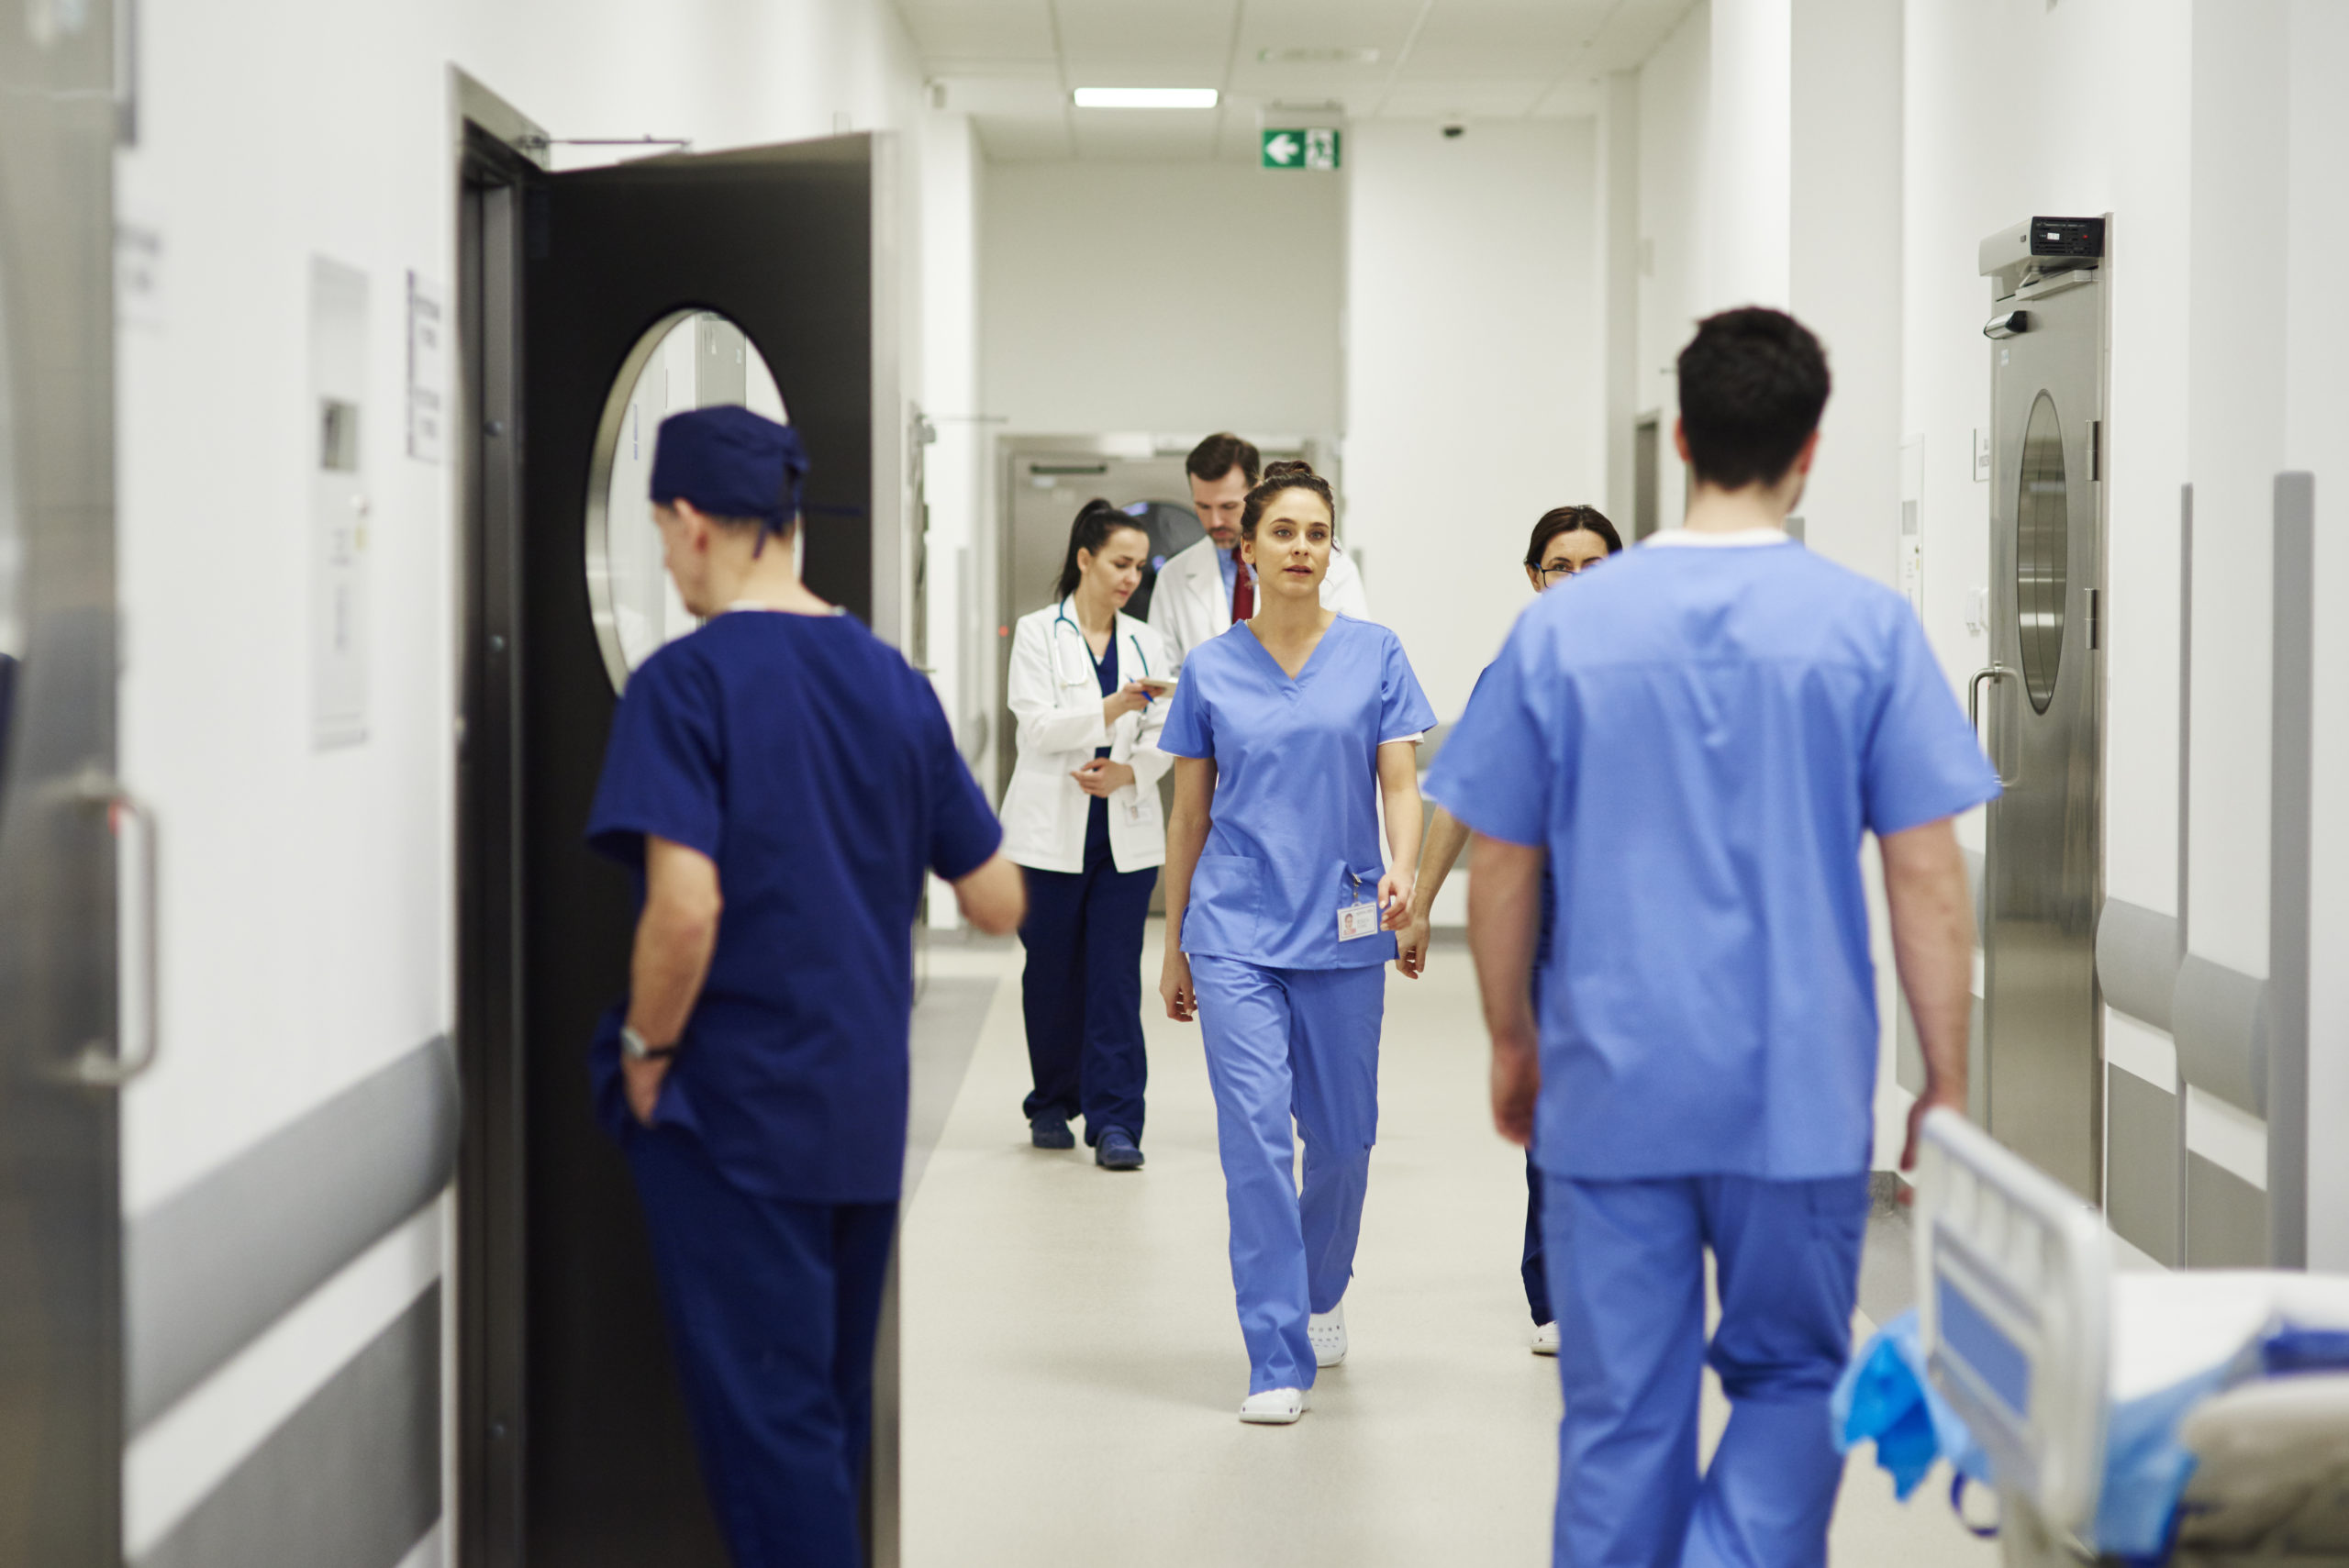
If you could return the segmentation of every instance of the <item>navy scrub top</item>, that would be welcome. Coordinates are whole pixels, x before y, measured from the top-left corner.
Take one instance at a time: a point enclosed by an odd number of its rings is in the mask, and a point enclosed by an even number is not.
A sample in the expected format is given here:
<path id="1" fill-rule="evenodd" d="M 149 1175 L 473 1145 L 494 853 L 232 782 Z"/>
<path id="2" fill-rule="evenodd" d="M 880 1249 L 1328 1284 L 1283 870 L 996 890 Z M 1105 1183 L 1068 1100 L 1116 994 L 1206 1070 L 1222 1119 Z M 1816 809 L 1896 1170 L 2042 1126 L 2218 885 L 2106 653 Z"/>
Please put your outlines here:
<path id="1" fill-rule="evenodd" d="M 900 1195 L 908 1105 L 911 933 L 929 871 L 954 881 L 989 860 L 1002 831 L 955 747 L 947 720 L 928 681 L 853 618 L 747 610 L 725 614 L 655 653 L 631 675 L 615 717 L 587 833 L 590 845 L 632 871 L 640 911 L 647 834 L 698 850 L 717 862 L 723 906 L 712 964 L 655 1109 L 655 1120 L 693 1131 L 729 1182 L 757 1196 L 803 1203 L 888 1203 Z M 640 1129 L 625 1106 L 617 1043 L 626 999 L 607 1015 L 591 1053 L 599 1118 L 623 1142 Z"/>

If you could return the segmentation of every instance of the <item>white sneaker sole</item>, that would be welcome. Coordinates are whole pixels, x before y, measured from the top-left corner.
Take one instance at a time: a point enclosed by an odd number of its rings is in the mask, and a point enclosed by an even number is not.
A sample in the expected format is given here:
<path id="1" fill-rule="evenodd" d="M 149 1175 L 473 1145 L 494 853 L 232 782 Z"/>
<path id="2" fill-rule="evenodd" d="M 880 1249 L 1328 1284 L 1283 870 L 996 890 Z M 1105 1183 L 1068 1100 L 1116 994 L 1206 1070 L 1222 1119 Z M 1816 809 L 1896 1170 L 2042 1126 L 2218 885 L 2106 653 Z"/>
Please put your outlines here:
<path id="1" fill-rule="evenodd" d="M 1306 1391 L 1294 1389 L 1275 1389 L 1248 1396 L 1240 1408 L 1239 1418 L 1244 1424 L 1284 1425 L 1296 1423 L 1309 1407 L 1309 1396 Z"/>
<path id="2" fill-rule="evenodd" d="M 1554 1323 L 1538 1328 L 1531 1344 L 1531 1354 L 1554 1358 L 1559 1352 L 1558 1331 Z"/>

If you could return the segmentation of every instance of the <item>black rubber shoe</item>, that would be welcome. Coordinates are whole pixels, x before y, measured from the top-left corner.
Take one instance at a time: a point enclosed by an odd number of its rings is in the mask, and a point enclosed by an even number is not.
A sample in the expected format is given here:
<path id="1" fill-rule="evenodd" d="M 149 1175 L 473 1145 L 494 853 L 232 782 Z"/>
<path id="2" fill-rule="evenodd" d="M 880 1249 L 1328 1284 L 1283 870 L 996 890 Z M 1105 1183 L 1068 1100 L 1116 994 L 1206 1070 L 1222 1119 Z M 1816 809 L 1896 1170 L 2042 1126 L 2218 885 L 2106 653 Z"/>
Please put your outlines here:
<path id="1" fill-rule="evenodd" d="M 1046 1115 L 1034 1118 L 1030 1120 L 1031 1140 L 1034 1147 L 1044 1150 L 1062 1151 L 1073 1149 L 1075 1141 L 1065 1118 Z"/>
<path id="2" fill-rule="evenodd" d="M 1144 1163 L 1144 1157 L 1130 1137 L 1121 1128 L 1110 1128 L 1102 1132 L 1097 1141 L 1096 1164 L 1107 1170 L 1123 1172 L 1141 1170 Z"/>

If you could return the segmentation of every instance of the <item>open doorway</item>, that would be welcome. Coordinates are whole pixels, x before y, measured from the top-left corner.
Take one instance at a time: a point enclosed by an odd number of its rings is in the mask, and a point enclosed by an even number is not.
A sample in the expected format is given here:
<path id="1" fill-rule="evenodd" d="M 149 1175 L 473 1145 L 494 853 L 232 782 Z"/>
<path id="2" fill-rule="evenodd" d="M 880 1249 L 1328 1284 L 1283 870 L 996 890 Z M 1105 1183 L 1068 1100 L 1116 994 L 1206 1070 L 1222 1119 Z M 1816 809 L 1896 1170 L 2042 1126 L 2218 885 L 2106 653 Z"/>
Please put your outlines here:
<path id="1" fill-rule="evenodd" d="M 895 297 L 885 236 L 886 145 L 870 135 L 555 173 L 537 161 L 545 135 L 493 96 L 464 83 L 459 207 L 460 446 L 459 1051 L 468 1117 L 460 1185 L 460 1560 L 471 1568 L 720 1567 L 728 1559 L 709 1511 L 676 1383 L 640 1214 L 622 1156 L 600 1131 L 589 1100 L 586 1047 L 628 969 L 634 898 L 625 875 L 589 854 L 582 836 L 618 695 L 640 658 L 685 629 L 650 545 L 645 485 L 658 418 L 673 408 L 738 400 L 790 415 L 811 457 L 801 563 L 810 588 L 886 634 L 903 624 L 900 464 L 874 412 L 894 402 L 894 361 L 876 357 L 876 306 Z M 895 1455 L 875 1444 L 866 1537 L 883 1561 L 894 1545 Z"/>

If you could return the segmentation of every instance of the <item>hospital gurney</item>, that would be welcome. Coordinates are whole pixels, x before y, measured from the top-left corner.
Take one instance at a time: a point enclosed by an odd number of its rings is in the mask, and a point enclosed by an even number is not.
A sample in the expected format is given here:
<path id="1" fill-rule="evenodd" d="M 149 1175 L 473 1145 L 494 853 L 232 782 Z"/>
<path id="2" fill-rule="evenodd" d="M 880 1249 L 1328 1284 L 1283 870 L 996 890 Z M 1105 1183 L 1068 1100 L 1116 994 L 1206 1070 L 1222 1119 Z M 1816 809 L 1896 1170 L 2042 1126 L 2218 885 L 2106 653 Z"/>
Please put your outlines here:
<path id="1" fill-rule="evenodd" d="M 1917 1312 L 1880 1334 L 1848 1373 L 1836 1407 L 1842 1437 L 1871 1436 L 1906 1494 L 1937 1456 L 1997 1491 L 2005 1561 L 2013 1568 L 2132 1562 L 2215 1568 L 2349 1562 L 2349 1278 L 2274 1271 L 2116 1273 L 2109 1232 L 2096 1210 L 1961 1118 L 1941 1111 L 1924 1126 L 1916 1210 Z M 1914 1396 L 1904 1421 L 1893 1420 L 1903 1388 Z"/>

